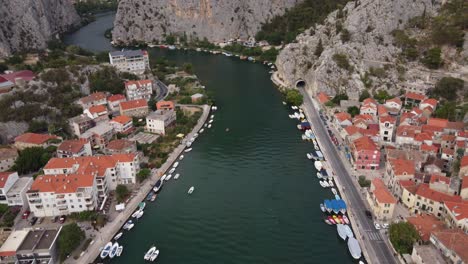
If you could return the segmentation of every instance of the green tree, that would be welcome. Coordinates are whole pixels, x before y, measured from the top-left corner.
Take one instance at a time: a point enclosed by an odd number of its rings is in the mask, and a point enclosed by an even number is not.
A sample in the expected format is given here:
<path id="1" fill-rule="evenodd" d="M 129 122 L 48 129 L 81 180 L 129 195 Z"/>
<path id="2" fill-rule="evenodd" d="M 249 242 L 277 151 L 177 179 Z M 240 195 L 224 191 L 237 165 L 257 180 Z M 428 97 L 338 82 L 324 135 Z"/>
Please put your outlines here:
<path id="1" fill-rule="evenodd" d="M 450 77 L 444 77 L 438 81 L 435 86 L 435 87 L 432 92 L 434 96 L 444 98 L 449 101 L 456 101 L 457 97 L 457 92 L 463 88 L 464 86 L 464 80 L 456 78 Z"/>
<path id="2" fill-rule="evenodd" d="M 320 56 L 322 53 L 324 49 L 322 42 L 321 38 L 320 40 L 319 38 L 319 43 L 318 43 L 314 52 L 314 54 L 315 56 L 320 57 Z"/>
<path id="3" fill-rule="evenodd" d="M 45 165 L 53 155 L 41 147 L 33 147 L 31 148 L 27 148 L 19 152 L 19 155 L 15 162 L 14 167 L 13 167 L 18 173 L 23 174 L 37 171 Z"/>
<path id="4" fill-rule="evenodd" d="M 345 27 L 341 32 L 341 41 L 344 43 L 348 42 L 351 38 L 351 34 Z"/>
<path id="5" fill-rule="evenodd" d="M 0 63 L 0 73 L 2 73 L 7 70 L 8 70 L 8 65 L 4 63 Z"/>
<path id="6" fill-rule="evenodd" d="M 28 132 L 39 133 L 48 131 L 48 126 L 47 122 L 43 121 L 38 121 L 34 120 L 29 123 Z"/>
<path id="7" fill-rule="evenodd" d="M 337 53 L 333 55 L 332 58 L 334 60 L 338 67 L 339 67 L 346 70 L 350 71 L 352 70 L 352 66 L 351 66 L 347 57 L 345 54 L 341 54 Z"/>
<path id="8" fill-rule="evenodd" d="M 375 94 L 374 99 L 376 99 L 380 104 L 381 102 L 381 104 L 385 102 L 385 100 L 391 98 L 391 97 L 386 90 L 380 90 Z"/>
<path id="9" fill-rule="evenodd" d="M 360 113 L 360 109 L 359 108 L 355 106 L 352 106 L 347 108 L 347 112 L 353 117 L 359 114 Z"/>
<path id="10" fill-rule="evenodd" d="M 130 192 L 127 187 L 127 186 L 119 184 L 116 188 L 116 194 L 117 200 L 118 202 L 122 202 L 129 196 Z"/>
<path id="11" fill-rule="evenodd" d="M 85 238 L 85 233 L 76 223 L 72 223 L 64 226 L 62 228 L 58 238 L 58 251 L 60 260 L 62 261 L 66 259 L 68 255 L 72 253 L 81 243 Z"/>
<path id="12" fill-rule="evenodd" d="M 370 187 L 371 183 L 372 182 L 365 177 L 367 176 L 362 175 L 360 177 L 359 175 L 358 182 L 361 187 Z"/>
<path id="13" fill-rule="evenodd" d="M 193 64 L 189 63 L 184 63 L 182 67 L 184 72 L 188 73 L 189 74 L 193 74 Z"/>
<path id="14" fill-rule="evenodd" d="M 166 36 L 165 42 L 170 45 L 176 44 L 175 43 L 176 39 L 174 35 L 170 35 Z"/>
<path id="15" fill-rule="evenodd" d="M 349 98 L 347 94 L 343 93 L 338 93 L 340 94 L 336 94 L 331 100 L 335 105 L 339 105 L 341 100 L 348 100 Z"/>
<path id="16" fill-rule="evenodd" d="M 303 97 L 301 93 L 297 90 L 293 89 L 289 89 L 286 93 L 286 99 L 287 103 L 298 106 L 302 104 L 303 102 Z"/>
<path id="17" fill-rule="evenodd" d="M 360 94 L 359 101 L 362 102 L 366 99 L 371 97 L 371 96 L 368 90 L 366 89 L 367 90 L 362 90 L 364 91 Z"/>
<path id="18" fill-rule="evenodd" d="M 421 61 L 425 66 L 431 69 L 437 69 L 441 67 L 443 63 L 441 56 L 441 49 L 438 47 L 434 48 L 432 48 L 427 51 L 424 57 Z"/>
<path id="19" fill-rule="evenodd" d="M 140 182 L 142 182 L 148 178 L 151 174 L 151 170 L 146 168 L 142 169 L 137 173 L 137 180 Z"/>
<path id="20" fill-rule="evenodd" d="M 407 222 L 400 222 L 398 223 L 392 223 L 389 228 L 390 240 L 393 246 L 398 253 L 403 254 L 407 254 L 411 253 L 414 243 L 420 239 L 419 233 L 418 232 L 411 223 Z"/>

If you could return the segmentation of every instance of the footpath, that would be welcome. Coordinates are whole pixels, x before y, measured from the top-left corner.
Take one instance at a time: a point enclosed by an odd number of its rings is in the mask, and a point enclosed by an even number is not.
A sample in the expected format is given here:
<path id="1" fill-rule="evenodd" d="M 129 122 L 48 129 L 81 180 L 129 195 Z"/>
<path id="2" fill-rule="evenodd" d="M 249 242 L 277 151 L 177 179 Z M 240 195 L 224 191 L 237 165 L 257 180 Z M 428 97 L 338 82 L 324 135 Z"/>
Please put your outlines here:
<path id="1" fill-rule="evenodd" d="M 175 162 L 186 147 L 184 144 L 180 144 L 170 155 L 167 160 L 151 177 L 147 179 L 141 187 L 137 195 L 132 198 L 126 205 L 125 209 L 114 219 L 99 230 L 99 235 L 95 237 L 85 252 L 77 259 L 68 259 L 65 263 L 93 263 L 100 253 L 100 249 L 114 237 L 116 233 L 120 230 L 122 225 L 130 218 L 132 214 L 137 208 L 139 203 L 144 200 L 153 187 L 156 182 L 172 165 Z M 209 116 L 210 110 L 210 105 L 203 105 L 203 114 L 199 119 L 197 124 L 193 129 L 185 138 L 189 139 L 202 128 Z"/>

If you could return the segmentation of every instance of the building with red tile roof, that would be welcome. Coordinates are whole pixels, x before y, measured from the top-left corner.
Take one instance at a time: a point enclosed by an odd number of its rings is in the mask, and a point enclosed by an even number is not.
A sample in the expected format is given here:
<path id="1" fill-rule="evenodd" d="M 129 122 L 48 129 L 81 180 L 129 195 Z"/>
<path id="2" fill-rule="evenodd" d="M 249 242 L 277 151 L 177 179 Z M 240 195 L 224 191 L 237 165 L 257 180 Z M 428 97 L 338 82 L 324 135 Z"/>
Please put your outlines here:
<path id="1" fill-rule="evenodd" d="M 133 119 L 130 117 L 123 115 L 113 118 L 109 123 L 114 129 L 116 133 L 128 134 L 132 132 L 134 129 L 133 123 Z"/>
<path id="2" fill-rule="evenodd" d="M 431 110 L 432 113 L 436 108 L 438 103 L 438 101 L 436 99 L 432 98 L 429 98 L 424 100 L 420 103 L 419 107 L 421 110 L 426 109 L 428 106 Z"/>
<path id="3" fill-rule="evenodd" d="M 87 109 L 86 109 L 82 112 L 85 114 L 96 122 L 104 121 L 109 119 L 108 114 L 107 107 L 104 105 L 94 105 L 96 106 L 92 106 Z"/>
<path id="4" fill-rule="evenodd" d="M 465 232 L 468 232 L 468 201 L 455 202 L 449 201 L 445 201 L 444 204 L 446 213 L 445 217 L 445 221 L 452 227 L 455 228 L 459 228 Z"/>
<path id="5" fill-rule="evenodd" d="M 115 154 L 136 153 L 137 149 L 136 147 L 136 143 L 132 141 L 124 139 L 118 139 L 110 141 L 106 148 L 106 152 L 110 155 Z"/>
<path id="6" fill-rule="evenodd" d="M 149 111 L 148 103 L 146 99 L 141 99 L 139 100 L 135 100 L 123 102 L 120 103 L 120 113 L 121 115 L 125 115 L 131 117 L 143 117 L 147 115 Z"/>
<path id="7" fill-rule="evenodd" d="M 425 95 L 417 93 L 411 92 L 407 92 L 405 95 L 405 105 L 414 106 L 418 106 L 421 102 L 427 98 Z"/>
<path id="8" fill-rule="evenodd" d="M 7 204 L 7 194 L 14 184 L 18 179 L 18 173 L 16 172 L 0 172 L 0 203 L 5 204 Z"/>
<path id="9" fill-rule="evenodd" d="M 468 176 L 468 156 L 464 156 L 461 158 L 460 165 L 459 175 L 460 177 L 464 176 Z"/>
<path id="10" fill-rule="evenodd" d="M 344 112 L 334 113 L 335 121 L 335 123 L 340 127 L 344 127 L 352 125 L 351 120 L 351 115 L 348 113 Z"/>
<path id="11" fill-rule="evenodd" d="M 317 95 L 317 100 L 318 100 L 320 104 L 324 105 L 326 103 L 330 100 L 330 95 L 329 97 L 326 93 L 322 92 L 319 92 Z"/>
<path id="12" fill-rule="evenodd" d="M 83 97 L 78 100 L 78 104 L 82 106 L 84 108 L 82 109 L 87 109 L 92 106 L 99 105 L 103 105 L 107 104 L 107 97 L 105 93 L 101 92 L 96 92 L 84 97 Z"/>
<path id="13" fill-rule="evenodd" d="M 435 118 L 430 118 L 429 117 L 427 125 L 436 127 L 441 128 L 446 128 L 448 125 L 449 121 L 447 119 Z"/>
<path id="14" fill-rule="evenodd" d="M 396 130 L 396 137 L 395 141 L 397 145 L 414 145 L 415 143 L 414 139 L 416 135 L 416 134 L 421 133 L 421 127 L 417 126 L 405 125 L 400 125 Z"/>
<path id="15" fill-rule="evenodd" d="M 394 159 L 388 158 L 386 165 L 386 170 L 384 175 L 385 177 L 385 181 L 387 185 L 392 192 L 400 198 L 402 194 L 402 190 L 398 187 L 400 187 L 397 183 L 402 180 L 410 180 L 414 178 L 416 170 L 415 169 L 415 160 L 398 159 L 400 158 Z"/>
<path id="16" fill-rule="evenodd" d="M 124 95 L 120 94 L 116 94 L 108 97 L 107 100 L 108 107 L 110 111 L 114 116 L 121 113 L 119 111 L 120 109 L 120 103 L 123 102 L 127 101 L 126 97 Z"/>
<path id="17" fill-rule="evenodd" d="M 373 179 L 368 193 L 367 194 L 367 199 L 370 206 L 375 216 L 379 220 L 386 221 L 392 219 L 394 210 L 397 200 L 393 196 L 387 189 L 384 184 L 382 180 L 378 178 Z"/>
<path id="18" fill-rule="evenodd" d="M 0 147 L 0 172 L 7 171 L 13 166 L 18 156 L 18 150 L 12 147 Z"/>
<path id="19" fill-rule="evenodd" d="M 150 99 L 153 92 L 153 81 L 151 80 L 133 80 L 125 82 L 125 87 L 127 98 L 129 101 L 143 99 L 148 100 Z"/>
<path id="20" fill-rule="evenodd" d="M 389 113 L 393 115 L 398 115 L 402 107 L 402 102 L 400 98 L 396 97 L 391 99 L 386 100 L 385 104 L 384 104 Z"/>
<path id="21" fill-rule="evenodd" d="M 356 169 L 369 169 L 374 170 L 379 169 L 380 159 L 380 151 L 378 147 L 373 140 L 366 136 L 357 139 L 353 141 L 352 147 L 352 151 L 354 160 L 354 165 Z"/>
<path id="22" fill-rule="evenodd" d="M 392 142 L 396 126 L 396 120 L 394 117 L 388 116 L 380 116 L 379 119 L 379 128 L 380 140 L 383 142 Z"/>
<path id="23" fill-rule="evenodd" d="M 434 216 L 429 214 L 419 214 L 421 215 L 416 215 L 411 217 L 407 217 L 406 220 L 413 225 L 418 232 L 421 237 L 422 242 L 429 242 L 430 237 L 432 233 L 436 231 L 445 230 L 446 228 L 444 223 Z"/>
<path id="24" fill-rule="evenodd" d="M 378 105 L 377 109 L 378 113 L 378 116 L 383 117 L 383 116 L 387 116 L 389 115 L 389 111 L 387 109 L 384 105 Z"/>
<path id="25" fill-rule="evenodd" d="M 57 157 L 61 158 L 72 157 L 88 156 L 92 156 L 92 151 L 90 142 L 84 139 L 77 139 L 75 140 L 66 140 L 64 141 L 58 146 L 57 151 Z"/>
<path id="26" fill-rule="evenodd" d="M 172 101 L 160 101 L 156 103 L 156 106 L 157 110 L 173 110 L 175 109 L 174 104 Z"/>
<path id="27" fill-rule="evenodd" d="M 446 257 L 450 259 L 451 263 L 468 263 L 468 237 L 465 233 L 458 229 L 448 230 L 437 231 L 433 232 L 430 238 L 431 243 Z"/>
<path id="28" fill-rule="evenodd" d="M 44 148 L 50 145 L 52 140 L 53 141 L 62 139 L 54 135 L 43 134 L 31 133 L 26 133 L 16 137 L 14 141 L 15 141 L 14 145 L 18 150 L 22 150 L 26 148 L 33 147 L 44 147 Z"/>
<path id="29" fill-rule="evenodd" d="M 368 98 L 363 101 L 361 106 L 360 109 L 360 113 L 363 114 L 368 114 L 373 116 L 377 116 L 377 102 L 372 98 Z"/>

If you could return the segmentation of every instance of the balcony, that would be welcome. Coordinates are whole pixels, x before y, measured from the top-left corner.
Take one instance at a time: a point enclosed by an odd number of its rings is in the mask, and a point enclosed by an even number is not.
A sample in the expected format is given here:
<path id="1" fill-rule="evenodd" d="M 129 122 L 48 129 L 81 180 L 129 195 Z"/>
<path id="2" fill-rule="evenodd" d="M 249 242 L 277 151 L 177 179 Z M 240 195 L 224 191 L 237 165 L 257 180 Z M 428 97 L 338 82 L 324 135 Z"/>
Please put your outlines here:
<path id="1" fill-rule="evenodd" d="M 30 199 L 29 202 L 31 204 L 41 204 L 42 202 L 42 200 L 40 199 Z"/>
<path id="2" fill-rule="evenodd" d="M 65 204 L 66 205 L 59 205 L 57 206 L 58 210 L 62 210 L 61 211 L 69 209 L 67 208 L 69 207 Z"/>

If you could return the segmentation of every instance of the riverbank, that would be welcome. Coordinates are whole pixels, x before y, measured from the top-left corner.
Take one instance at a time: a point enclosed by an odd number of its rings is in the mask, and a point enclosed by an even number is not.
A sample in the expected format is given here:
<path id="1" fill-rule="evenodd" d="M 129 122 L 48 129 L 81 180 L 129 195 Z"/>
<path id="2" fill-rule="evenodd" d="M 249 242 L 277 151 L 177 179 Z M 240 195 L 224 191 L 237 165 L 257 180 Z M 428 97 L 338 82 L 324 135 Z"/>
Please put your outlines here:
<path id="1" fill-rule="evenodd" d="M 137 195 L 127 204 L 125 209 L 114 219 L 99 230 L 100 235 L 91 242 L 91 245 L 79 259 L 68 262 L 69 263 L 76 263 L 75 261 L 79 263 L 93 263 L 100 254 L 100 250 L 106 243 L 110 241 L 121 228 L 124 223 L 130 218 L 132 214 L 137 208 L 139 203 L 145 199 L 147 195 L 152 189 L 156 181 L 160 179 L 163 174 L 167 171 L 182 153 L 187 146 L 184 144 L 180 144 L 170 155 L 164 164 L 153 174 L 151 178 L 147 179 L 141 187 Z M 202 105 L 203 113 L 197 124 L 185 138 L 189 139 L 202 128 L 209 116 L 210 110 L 210 105 Z M 124 231 L 128 233 L 133 231 Z"/>

